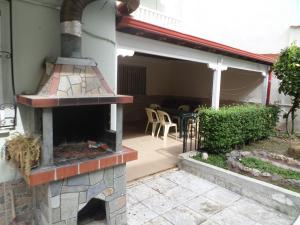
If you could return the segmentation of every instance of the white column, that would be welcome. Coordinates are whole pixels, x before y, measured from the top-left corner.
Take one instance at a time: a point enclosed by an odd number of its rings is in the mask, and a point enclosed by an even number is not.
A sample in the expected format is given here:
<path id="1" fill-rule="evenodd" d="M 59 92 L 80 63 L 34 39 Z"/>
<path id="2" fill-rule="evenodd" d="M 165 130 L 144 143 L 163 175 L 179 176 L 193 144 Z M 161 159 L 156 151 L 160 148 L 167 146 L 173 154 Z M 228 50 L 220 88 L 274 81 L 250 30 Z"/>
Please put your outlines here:
<path id="1" fill-rule="evenodd" d="M 214 64 L 212 63 L 208 65 L 210 69 L 214 70 L 213 75 L 213 79 L 212 96 L 212 100 L 211 104 L 212 108 L 217 109 L 219 109 L 220 99 L 221 81 L 221 79 L 222 71 L 227 70 L 227 67 L 222 65 L 222 61 L 220 60 L 216 63 L 218 64 Z"/>
<path id="2" fill-rule="evenodd" d="M 266 72 L 262 72 L 262 74 L 264 81 L 263 79 L 262 94 L 261 102 L 264 106 L 266 103 L 267 96 L 268 82 L 268 73 Z"/>

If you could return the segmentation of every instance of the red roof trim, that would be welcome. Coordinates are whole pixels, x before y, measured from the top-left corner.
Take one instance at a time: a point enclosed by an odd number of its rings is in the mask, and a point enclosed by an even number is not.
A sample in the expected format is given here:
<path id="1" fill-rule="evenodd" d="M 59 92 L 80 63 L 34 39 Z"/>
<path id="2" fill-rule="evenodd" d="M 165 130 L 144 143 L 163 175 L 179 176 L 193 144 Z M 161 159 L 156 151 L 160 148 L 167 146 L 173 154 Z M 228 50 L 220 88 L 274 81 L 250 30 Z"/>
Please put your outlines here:
<path id="1" fill-rule="evenodd" d="M 200 46 L 205 47 L 213 51 L 217 51 L 225 53 L 229 53 L 230 55 L 234 55 L 238 56 L 254 61 L 258 61 L 264 64 L 271 65 L 274 63 L 274 58 L 270 57 L 259 54 L 252 53 L 250 52 L 235 48 L 215 42 L 211 41 L 205 39 L 182 33 L 145 22 L 135 19 L 129 16 L 125 16 L 127 17 L 123 17 L 117 27 L 118 30 L 123 31 L 124 28 L 131 28 L 142 31 L 152 34 L 157 34 L 161 37 L 169 37 L 173 39 L 184 41 Z"/>

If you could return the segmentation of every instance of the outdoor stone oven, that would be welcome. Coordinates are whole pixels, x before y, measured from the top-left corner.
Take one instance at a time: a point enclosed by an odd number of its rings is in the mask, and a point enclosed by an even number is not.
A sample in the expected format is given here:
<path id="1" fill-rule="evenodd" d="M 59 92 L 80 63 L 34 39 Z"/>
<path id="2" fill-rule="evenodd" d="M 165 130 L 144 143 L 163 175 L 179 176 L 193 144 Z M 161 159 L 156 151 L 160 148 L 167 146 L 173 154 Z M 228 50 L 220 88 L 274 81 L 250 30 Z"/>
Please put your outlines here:
<path id="1" fill-rule="evenodd" d="M 125 176 L 126 162 L 137 158 L 137 153 L 133 150 L 122 147 L 122 104 L 132 103 L 132 97 L 116 95 L 112 92 L 93 60 L 87 59 L 58 58 L 54 63 L 47 63 L 48 67 L 45 71 L 52 71 L 49 75 L 45 73 L 40 90 L 37 95 L 19 95 L 17 99 L 18 103 L 34 108 L 37 114 L 41 114 L 35 122 L 43 127 L 38 131 L 42 137 L 42 152 L 41 165 L 32 171 L 27 178 L 28 184 L 33 187 L 35 221 L 37 225 L 89 224 L 92 220 L 106 219 L 107 224 L 126 224 L 126 180 Z M 117 131 L 110 130 L 110 104 L 117 104 Z M 93 208 L 99 210 L 91 210 L 87 207 Z"/>
<path id="2" fill-rule="evenodd" d="M 137 159 L 137 152 L 122 146 L 122 121 L 123 109 L 122 104 L 132 103 L 133 98 L 129 96 L 117 95 L 113 93 L 93 59 L 81 57 L 81 19 L 83 8 L 95 0 L 63 0 L 61 12 L 62 42 L 62 57 L 52 60 L 47 60 L 45 70 L 38 93 L 34 95 L 17 95 L 17 103 L 34 108 L 35 112 L 35 127 L 41 127 L 34 132 L 42 136 L 42 148 L 40 166 L 32 170 L 30 175 L 26 177 L 27 183 L 33 188 L 34 222 L 38 225 L 80 225 L 89 224 L 94 221 L 104 220 L 96 224 L 121 225 L 126 224 L 126 180 L 125 176 L 126 162 Z M 140 0 L 123 0 L 118 6 L 118 14 L 129 14 L 137 8 Z M 116 131 L 110 130 L 110 114 L 111 104 L 116 104 L 116 117 L 117 121 Z"/>

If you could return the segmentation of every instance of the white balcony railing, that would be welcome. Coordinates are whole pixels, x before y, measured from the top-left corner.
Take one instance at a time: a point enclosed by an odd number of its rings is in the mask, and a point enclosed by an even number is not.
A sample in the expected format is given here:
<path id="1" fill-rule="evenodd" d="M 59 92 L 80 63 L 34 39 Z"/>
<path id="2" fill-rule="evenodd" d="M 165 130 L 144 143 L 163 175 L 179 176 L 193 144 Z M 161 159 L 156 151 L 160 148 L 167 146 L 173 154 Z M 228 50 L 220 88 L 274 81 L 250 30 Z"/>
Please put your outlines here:
<path id="1" fill-rule="evenodd" d="M 181 31 L 182 21 L 176 18 L 166 15 L 161 12 L 147 8 L 147 7 L 140 6 L 136 11 L 132 14 L 135 19 L 150 23 L 156 25 L 170 29 L 178 31 Z"/>

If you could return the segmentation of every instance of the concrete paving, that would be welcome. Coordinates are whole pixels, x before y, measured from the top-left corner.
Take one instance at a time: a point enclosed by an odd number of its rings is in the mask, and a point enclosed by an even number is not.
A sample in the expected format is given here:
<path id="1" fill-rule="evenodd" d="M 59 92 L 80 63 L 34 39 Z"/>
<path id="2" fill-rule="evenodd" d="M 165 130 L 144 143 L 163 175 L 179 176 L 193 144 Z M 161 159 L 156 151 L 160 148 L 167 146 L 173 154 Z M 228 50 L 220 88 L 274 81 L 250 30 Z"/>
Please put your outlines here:
<path id="1" fill-rule="evenodd" d="M 174 169 L 156 175 L 144 178 L 129 184 L 127 191 L 128 200 L 127 203 L 128 225 L 223 225 L 291 225 L 296 218 L 292 218 L 273 209 L 264 206 L 248 198 L 243 197 L 235 193 L 181 170 Z"/>

